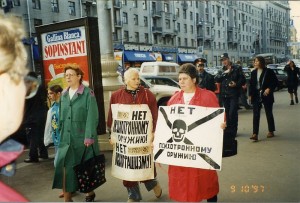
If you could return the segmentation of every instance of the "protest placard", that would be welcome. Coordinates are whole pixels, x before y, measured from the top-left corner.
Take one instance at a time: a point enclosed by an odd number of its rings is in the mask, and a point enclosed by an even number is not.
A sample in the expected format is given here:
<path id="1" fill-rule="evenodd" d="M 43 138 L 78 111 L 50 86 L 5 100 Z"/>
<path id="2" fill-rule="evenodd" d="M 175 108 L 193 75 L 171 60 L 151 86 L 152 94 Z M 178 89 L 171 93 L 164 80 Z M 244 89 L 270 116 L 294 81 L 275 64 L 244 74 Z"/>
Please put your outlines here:
<path id="1" fill-rule="evenodd" d="M 190 105 L 176 104 L 177 105 L 165 106 L 161 106 L 159 110 L 154 143 L 154 161 L 165 164 L 172 165 L 189 167 L 216 170 L 221 170 L 223 136 L 223 132 L 221 125 L 224 121 L 224 108 L 213 108 Z"/>
<path id="2" fill-rule="evenodd" d="M 144 104 L 138 105 L 116 104 L 112 104 L 112 112 L 113 122 L 111 130 L 111 137 L 113 144 L 112 171 L 112 175 L 117 178 L 130 181 L 140 181 L 154 178 L 154 170 L 153 155 L 151 147 L 151 143 L 153 139 L 153 135 L 152 131 L 153 127 L 152 115 L 148 105 Z"/>

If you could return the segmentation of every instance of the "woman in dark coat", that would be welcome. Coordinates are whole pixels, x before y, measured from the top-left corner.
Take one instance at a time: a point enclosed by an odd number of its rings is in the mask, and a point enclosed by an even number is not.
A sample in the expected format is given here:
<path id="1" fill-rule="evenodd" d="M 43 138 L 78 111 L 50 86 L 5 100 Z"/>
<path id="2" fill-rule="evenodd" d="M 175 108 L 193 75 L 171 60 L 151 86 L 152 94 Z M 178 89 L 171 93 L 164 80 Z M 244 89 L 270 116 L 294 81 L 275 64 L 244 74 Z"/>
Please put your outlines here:
<path id="1" fill-rule="evenodd" d="M 99 152 L 97 134 L 97 128 L 99 116 L 98 115 L 98 109 L 96 99 L 94 93 L 90 88 L 86 87 L 82 84 L 83 76 L 83 72 L 77 65 L 69 64 L 64 69 L 66 81 L 69 87 L 62 93 L 59 107 L 60 111 L 59 121 L 60 135 L 61 135 L 56 162 L 55 172 L 53 184 L 53 188 L 63 189 L 64 193 L 64 200 L 68 202 L 72 201 L 71 197 L 71 193 L 78 190 L 78 186 L 76 176 L 72 168 L 80 163 L 85 147 L 88 147 L 85 155 L 85 159 L 90 159 L 93 155 L 93 150 L 89 146 L 93 145 L 96 156 Z M 95 193 L 92 191 L 86 194 L 86 201 L 89 202 L 94 201 Z"/>
<path id="2" fill-rule="evenodd" d="M 255 141 L 258 141 L 259 126 L 260 118 L 260 112 L 263 104 L 265 109 L 268 126 L 268 131 L 267 138 L 271 138 L 274 137 L 275 126 L 273 112 L 274 94 L 273 94 L 278 82 L 277 78 L 273 70 L 266 68 L 265 63 L 265 59 L 259 56 L 255 58 L 254 65 L 255 69 L 251 73 L 249 92 L 249 99 L 253 105 L 253 135 L 249 138 Z"/>
<path id="3" fill-rule="evenodd" d="M 300 72 L 298 67 L 296 67 L 294 62 L 290 60 L 286 66 L 285 66 L 284 70 L 287 74 L 288 75 L 287 82 L 288 91 L 290 95 L 291 102 L 290 105 L 294 105 L 294 101 L 293 96 L 295 96 L 295 102 L 297 103 L 299 102 L 297 94 L 298 85 L 299 81 Z"/>

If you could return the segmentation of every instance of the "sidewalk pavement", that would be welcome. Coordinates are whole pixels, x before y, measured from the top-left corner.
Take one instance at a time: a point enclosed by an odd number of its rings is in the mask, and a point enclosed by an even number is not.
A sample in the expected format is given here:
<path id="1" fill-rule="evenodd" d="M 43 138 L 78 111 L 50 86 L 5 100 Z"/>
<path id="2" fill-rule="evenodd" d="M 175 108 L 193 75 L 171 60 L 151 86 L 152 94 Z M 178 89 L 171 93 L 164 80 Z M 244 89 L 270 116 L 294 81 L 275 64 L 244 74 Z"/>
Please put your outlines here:
<path id="1" fill-rule="evenodd" d="M 264 110 L 262 110 L 261 115 L 259 142 L 253 143 L 249 138 L 252 133 L 252 110 L 239 110 L 238 151 L 238 156 L 224 158 L 222 162 L 222 171 L 218 172 L 219 177 L 220 191 L 218 197 L 218 202 L 300 202 L 300 137 L 299 129 L 300 113 L 300 104 L 289 106 L 289 95 L 285 89 L 275 93 L 274 115 L 276 127 L 275 138 L 266 138 L 267 131 L 267 124 Z M 28 150 L 18 159 L 17 164 L 18 171 L 14 177 L 6 177 L 0 176 L 0 180 L 6 183 L 16 189 L 32 202 L 58 202 L 64 200 L 57 197 L 61 191 L 57 189 L 52 190 L 54 148 L 49 148 L 50 160 L 43 160 L 39 163 L 24 163 L 23 160 L 28 156 Z M 106 174 L 107 182 L 102 186 L 95 190 L 96 194 L 95 201 L 104 202 L 123 202 L 127 201 L 127 191 L 123 186 L 121 180 L 115 178 L 110 175 L 112 153 L 107 142 L 107 134 L 99 139 L 101 149 L 106 158 Z M 157 167 L 158 175 L 158 179 L 163 189 L 163 196 L 158 200 L 154 195 L 153 191 L 147 192 L 143 184 L 140 185 L 143 201 L 148 202 L 170 202 L 168 195 L 167 165 L 162 165 Z M 84 202 L 84 194 L 76 193 L 73 198 L 74 201 Z"/>

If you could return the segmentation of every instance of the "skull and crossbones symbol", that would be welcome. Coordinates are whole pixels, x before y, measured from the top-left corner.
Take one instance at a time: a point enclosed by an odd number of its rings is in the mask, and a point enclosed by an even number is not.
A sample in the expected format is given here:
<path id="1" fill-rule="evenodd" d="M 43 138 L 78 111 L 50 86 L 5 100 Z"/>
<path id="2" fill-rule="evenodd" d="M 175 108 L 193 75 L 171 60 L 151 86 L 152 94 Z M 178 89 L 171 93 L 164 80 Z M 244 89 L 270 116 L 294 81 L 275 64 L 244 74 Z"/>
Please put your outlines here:
<path id="1" fill-rule="evenodd" d="M 171 130 L 172 132 L 172 136 L 166 143 L 181 142 L 183 141 L 186 144 L 191 145 L 195 145 L 186 137 L 186 133 L 192 130 L 202 124 L 216 117 L 225 111 L 223 110 L 225 109 L 219 109 L 210 114 L 209 115 L 202 118 L 187 126 L 185 122 L 186 121 L 184 121 L 180 119 L 175 120 L 173 123 L 170 122 L 165 111 L 161 106 L 159 110 L 160 110 L 168 126 Z M 220 169 L 220 166 L 213 160 L 207 155 L 202 153 L 197 153 L 197 154 L 215 169 Z M 159 157 L 164 150 L 165 149 L 159 149 L 159 151 L 155 154 L 154 159 L 155 160 Z"/>

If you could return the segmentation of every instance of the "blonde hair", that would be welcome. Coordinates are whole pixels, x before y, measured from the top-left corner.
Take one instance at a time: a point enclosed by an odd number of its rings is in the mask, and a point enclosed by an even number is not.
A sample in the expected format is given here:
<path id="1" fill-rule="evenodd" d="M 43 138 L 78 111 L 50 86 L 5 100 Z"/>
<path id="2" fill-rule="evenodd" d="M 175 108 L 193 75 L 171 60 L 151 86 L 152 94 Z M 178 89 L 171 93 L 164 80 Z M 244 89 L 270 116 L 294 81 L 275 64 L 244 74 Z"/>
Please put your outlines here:
<path id="1" fill-rule="evenodd" d="M 23 25 L 21 21 L 17 17 L 9 16 L 5 16 L 0 13 L 0 62 L 1 60 L 0 69 L 0 75 L 3 73 L 7 73 L 13 81 L 17 84 L 21 81 L 28 71 L 26 67 L 27 61 L 27 53 L 21 39 L 25 37 L 25 33 Z"/>
<path id="2" fill-rule="evenodd" d="M 125 70 L 124 77 L 124 82 L 127 86 L 128 79 L 129 81 L 130 79 L 133 75 L 138 74 L 139 76 L 139 71 L 138 70 L 133 68 L 129 68 L 126 72 Z"/>

